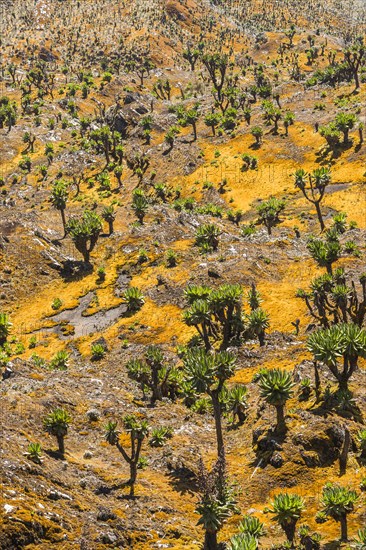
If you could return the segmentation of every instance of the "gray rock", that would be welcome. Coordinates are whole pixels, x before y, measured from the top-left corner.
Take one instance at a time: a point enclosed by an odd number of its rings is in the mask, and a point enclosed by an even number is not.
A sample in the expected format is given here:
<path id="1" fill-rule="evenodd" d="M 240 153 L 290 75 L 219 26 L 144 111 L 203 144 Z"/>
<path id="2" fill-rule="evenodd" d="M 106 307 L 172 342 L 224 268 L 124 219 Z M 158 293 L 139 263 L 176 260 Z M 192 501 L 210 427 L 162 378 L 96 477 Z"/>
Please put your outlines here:
<path id="1" fill-rule="evenodd" d="M 272 466 L 276 468 L 280 468 L 283 464 L 283 460 L 282 456 L 278 453 L 277 452 L 273 454 L 269 461 Z"/>
<path id="2" fill-rule="evenodd" d="M 99 420 L 101 415 L 100 416 L 100 412 L 96 409 L 93 408 L 93 409 L 88 410 L 86 414 L 89 420 L 89 421 L 94 422 Z"/>
<path id="3" fill-rule="evenodd" d="M 57 490 L 51 490 L 48 494 L 48 498 L 51 500 L 58 500 L 62 499 L 71 501 L 72 499 L 72 497 L 68 495 Z"/>

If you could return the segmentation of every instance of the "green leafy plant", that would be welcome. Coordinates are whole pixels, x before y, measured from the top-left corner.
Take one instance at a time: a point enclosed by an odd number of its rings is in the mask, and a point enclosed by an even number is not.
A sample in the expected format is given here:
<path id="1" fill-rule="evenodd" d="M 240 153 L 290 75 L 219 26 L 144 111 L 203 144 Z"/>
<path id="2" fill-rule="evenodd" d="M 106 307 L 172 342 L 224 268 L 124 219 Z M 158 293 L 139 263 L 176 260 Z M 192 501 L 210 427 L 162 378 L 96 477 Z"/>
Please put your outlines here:
<path id="1" fill-rule="evenodd" d="M 359 550 L 365 550 L 366 548 L 366 527 L 358 530 L 357 535 L 357 539 L 355 539 L 356 545 L 356 549 Z"/>
<path id="2" fill-rule="evenodd" d="M 148 256 L 147 251 L 143 248 L 142 247 L 139 251 L 138 256 L 138 261 L 139 263 L 143 263 L 149 260 Z"/>
<path id="3" fill-rule="evenodd" d="M 199 247 L 202 252 L 209 252 L 217 250 L 219 242 L 218 238 L 221 232 L 218 227 L 214 224 L 203 224 L 197 229 L 195 237 L 195 244 Z"/>
<path id="4" fill-rule="evenodd" d="M 116 217 L 116 213 L 112 204 L 111 206 L 107 206 L 102 210 L 101 217 L 108 223 L 109 231 L 109 235 L 111 235 L 112 234 L 114 229 L 113 225 Z"/>
<path id="5" fill-rule="evenodd" d="M 94 212 L 87 210 L 85 210 L 81 218 L 71 218 L 66 226 L 66 231 L 70 236 L 76 248 L 83 256 L 84 262 L 89 263 L 90 261 L 90 255 L 96 245 L 97 242 L 102 229 L 102 222 L 99 216 Z"/>
<path id="6" fill-rule="evenodd" d="M 101 344 L 96 343 L 91 345 L 91 355 L 92 359 L 96 361 L 101 359 L 105 356 L 106 352 L 105 346 L 104 346 Z"/>
<path id="7" fill-rule="evenodd" d="M 196 507 L 196 511 L 200 517 L 198 524 L 204 528 L 205 533 L 204 548 L 211 549 L 217 549 L 217 535 L 223 526 L 225 522 L 236 510 L 236 501 L 233 489 L 229 484 L 226 472 L 226 463 L 222 452 L 210 472 L 205 468 L 201 459 L 199 465 L 198 479 L 200 494 L 200 498 Z"/>
<path id="8" fill-rule="evenodd" d="M 140 290 L 136 287 L 130 287 L 125 290 L 123 294 L 123 298 L 126 302 L 128 311 L 138 311 L 142 307 L 145 302 L 144 296 Z"/>
<path id="9" fill-rule="evenodd" d="M 65 212 L 69 195 L 68 184 L 64 180 L 60 179 L 55 181 L 52 188 L 50 199 L 50 201 L 53 207 L 60 212 L 65 237 L 66 233 L 66 221 Z"/>
<path id="10" fill-rule="evenodd" d="M 38 443 L 30 443 L 28 446 L 26 454 L 29 458 L 31 460 L 37 464 L 41 464 L 42 460 L 42 452 L 41 445 Z"/>
<path id="11" fill-rule="evenodd" d="M 159 427 L 154 429 L 153 429 L 151 433 L 151 437 L 149 442 L 150 446 L 155 447 L 161 447 L 165 444 L 167 440 L 173 437 L 173 428 L 169 427 Z"/>
<path id="12" fill-rule="evenodd" d="M 285 202 L 273 197 L 265 201 L 262 201 L 257 207 L 258 219 L 258 223 L 265 225 L 268 231 L 268 235 L 272 235 L 272 228 L 280 223 L 280 213 L 284 210 L 285 206 Z"/>
<path id="13" fill-rule="evenodd" d="M 272 520 L 277 522 L 281 527 L 285 533 L 288 541 L 292 544 L 294 541 L 297 521 L 298 522 L 305 507 L 303 499 L 299 495 L 288 493 L 280 493 L 275 496 L 270 508 L 266 508 L 264 511 L 273 515 Z"/>
<path id="14" fill-rule="evenodd" d="M 7 314 L 3 312 L 0 312 L 0 346 L 4 346 L 4 345 L 7 341 L 8 336 L 9 336 L 12 325 Z"/>
<path id="15" fill-rule="evenodd" d="M 251 535 L 257 538 L 261 537 L 265 534 L 264 527 L 263 523 L 256 517 L 251 515 L 246 515 L 241 521 L 239 525 L 239 531 L 244 534 Z"/>
<path id="16" fill-rule="evenodd" d="M 69 425 L 71 422 L 71 418 L 69 414 L 65 409 L 57 408 L 49 413 L 44 419 L 43 423 L 45 431 L 57 439 L 59 454 L 63 459 L 65 451 L 64 443 L 64 439 L 67 434 Z"/>
<path id="17" fill-rule="evenodd" d="M 340 390 L 348 390 L 348 382 L 358 366 L 358 357 L 366 357 L 366 330 L 354 324 L 350 323 L 341 323 L 326 329 L 320 329 L 309 336 L 307 346 L 308 350 L 313 354 L 315 359 L 324 362 L 338 382 Z"/>
<path id="18" fill-rule="evenodd" d="M 321 239 L 311 238 L 308 242 L 307 247 L 311 255 L 320 267 L 325 267 L 328 274 L 332 275 L 332 267 L 333 263 L 339 259 L 341 253 L 341 249 L 340 244 L 337 238 L 332 239 L 326 238 L 325 240 Z"/>
<path id="19" fill-rule="evenodd" d="M 51 306 L 53 310 L 59 310 L 63 304 L 62 300 L 59 298 L 54 298 L 54 299 Z"/>
<path id="20" fill-rule="evenodd" d="M 357 434 L 357 439 L 360 447 L 361 453 L 361 458 L 366 459 L 366 429 L 361 429 Z"/>
<path id="21" fill-rule="evenodd" d="M 202 397 L 195 400 L 190 409 L 198 414 L 205 414 L 210 412 L 211 413 L 213 409 L 212 408 L 212 404 L 210 399 Z"/>
<path id="22" fill-rule="evenodd" d="M 269 314 L 262 309 L 258 307 L 258 308 L 252 310 L 246 317 L 248 325 L 247 329 L 251 336 L 257 336 L 259 341 L 260 346 L 263 346 L 265 342 L 265 330 L 269 328 Z"/>
<path id="23" fill-rule="evenodd" d="M 323 489 L 322 498 L 322 511 L 328 516 L 340 523 L 341 529 L 341 541 L 348 541 L 348 533 L 347 516 L 354 511 L 354 505 L 359 497 L 356 491 L 350 489 L 336 484 L 327 483 Z"/>
<path id="24" fill-rule="evenodd" d="M 262 142 L 263 134 L 263 130 L 262 128 L 258 126 L 254 126 L 251 131 L 251 133 L 255 139 L 257 145 L 259 146 Z"/>
<path id="25" fill-rule="evenodd" d="M 203 348 L 194 348 L 187 351 L 183 359 L 185 380 L 198 394 L 206 393 L 210 398 L 212 403 L 214 414 L 218 455 L 222 452 L 224 446 L 222 428 L 222 408 L 220 402 L 220 396 L 225 386 L 225 382 L 232 376 L 235 370 L 236 358 L 232 353 L 225 351 L 214 353 L 207 353 Z"/>
<path id="26" fill-rule="evenodd" d="M 170 249 L 168 250 L 167 251 L 165 257 L 166 266 L 170 268 L 171 267 L 175 267 L 177 264 L 177 255 L 175 251 L 171 249 Z"/>
<path id="27" fill-rule="evenodd" d="M 294 384 L 292 381 L 291 373 L 280 369 L 270 369 L 263 373 L 259 380 L 259 386 L 261 391 L 261 395 L 267 402 L 275 407 L 277 415 L 276 431 L 282 433 L 286 431 L 286 428 L 284 412 L 284 407 L 287 401 L 293 394 L 293 389 Z"/>
<path id="28" fill-rule="evenodd" d="M 65 370 L 68 368 L 69 364 L 69 353 L 64 350 L 62 350 L 57 352 L 51 360 L 49 365 L 51 369 L 58 370 Z"/>
<path id="29" fill-rule="evenodd" d="M 140 224 L 143 224 L 143 221 L 148 209 L 148 201 L 144 193 L 141 189 L 135 189 L 133 193 L 133 199 L 131 207 L 135 214 Z"/>
<path id="30" fill-rule="evenodd" d="M 231 538 L 229 543 L 228 550 L 257 550 L 258 546 L 258 541 L 252 534 L 236 534 Z"/>
<path id="31" fill-rule="evenodd" d="M 238 418 L 238 422 L 241 424 L 245 421 L 246 417 L 246 410 L 248 406 L 247 401 L 247 386 L 237 384 L 228 390 L 226 399 L 227 403 L 227 407 L 228 411 L 232 413 L 232 420 L 234 424 L 236 418 Z"/>
<path id="32" fill-rule="evenodd" d="M 131 359 L 126 365 L 127 370 L 131 378 L 139 382 L 144 393 L 147 387 L 151 392 L 151 403 L 153 404 L 164 397 L 169 397 L 173 399 L 178 395 L 180 383 L 182 382 L 182 376 L 181 371 L 167 363 L 163 351 L 157 346 L 148 346 L 143 359 Z"/>
<path id="33" fill-rule="evenodd" d="M 299 540 L 301 545 L 306 548 L 310 548 L 313 550 L 319 550 L 320 546 L 321 535 L 317 533 L 311 533 L 310 527 L 307 525 L 301 525 L 298 530 Z"/>
<path id="34" fill-rule="evenodd" d="M 97 283 L 101 283 L 101 282 L 105 281 L 106 275 L 106 270 L 104 266 L 100 266 L 97 270 Z"/>

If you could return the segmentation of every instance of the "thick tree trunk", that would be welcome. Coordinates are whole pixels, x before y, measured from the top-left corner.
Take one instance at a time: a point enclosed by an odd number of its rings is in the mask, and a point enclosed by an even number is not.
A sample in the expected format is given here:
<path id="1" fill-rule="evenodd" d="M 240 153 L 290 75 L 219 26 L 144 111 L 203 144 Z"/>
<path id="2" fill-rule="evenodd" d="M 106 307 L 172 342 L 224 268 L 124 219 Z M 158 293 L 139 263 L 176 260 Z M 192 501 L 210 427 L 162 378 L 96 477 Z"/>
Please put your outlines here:
<path id="1" fill-rule="evenodd" d="M 64 238 L 66 235 L 66 223 L 65 210 L 63 209 L 60 210 L 61 216 L 63 226 L 64 234 Z"/>
<path id="2" fill-rule="evenodd" d="M 351 442 L 350 434 L 348 429 L 347 426 L 344 426 L 344 431 L 345 433 L 343 445 L 339 458 L 340 473 L 340 477 L 346 473 L 347 465 L 348 454 Z"/>
<path id="3" fill-rule="evenodd" d="M 348 537 L 347 520 L 347 516 L 345 515 L 340 518 L 341 530 L 341 541 L 344 542 L 348 541 Z"/>
<path id="4" fill-rule="evenodd" d="M 206 325 L 204 323 L 202 326 L 202 333 L 206 351 L 209 351 L 211 347 L 208 334 Z"/>
<path id="5" fill-rule="evenodd" d="M 64 441 L 64 436 L 56 436 L 57 438 L 58 447 L 60 456 L 63 457 L 64 457 L 65 450 Z"/>
<path id="6" fill-rule="evenodd" d="M 338 381 L 338 387 L 340 391 L 348 391 L 348 377 L 347 377 L 344 375 L 340 377 Z"/>
<path id="7" fill-rule="evenodd" d="M 210 532 L 206 531 L 205 534 L 204 546 L 204 550 L 218 550 L 217 536 L 217 532 Z"/>
<path id="8" fill-rule="evenodd" d="M 295 536 L 296 525 L 296 521 L 289 524 L 286 524 L 282 525 L 282 527 L 285 532 L 287 538 L 289 542 L 293 543 L 294 540 Z M 292 543 L 292 548 L 293 546 L 293 544 Z"/>
<path id="9" fill-rule="evenodd" d="M 320 224 L 321 230 L 322 231 L 324 231 L 325 227 L 324 220 L 323 222 L 323 217 L 321 211 L 319 202 L 315 202 L 315 206 L 317 214 L 318 219 Z"/>
<path id="10" fill-rule="evenodd" d="M 286 432 L 286 428 L 284 410 L 284 406 L 282 405 L 276 405 L 277 422 L 276 427 L 276 432 L 281 433 L 282 433 Z"/>
<path id="11" fill-rule="evenodd" d="M 129 482 L 130 486 L 130 491 L 129 495 L 132 497 L 134 497 L 134 492 L 137 475 L 137 465 L 135 462 L 131 462 L 130 465 L 130 478 Z"/>
<path id="12" fill-rule="evenodd" d="M 316 402 L 318 402 L 320 398 L 321 383 L 320 378 L 318 366 L 316 361 L 314 361 L 314 368 L 315 386 Z"/>
<path id="13" fill-rule="evenodd" d="M 151 401 L 153 405 L 157 400 L 161 400 L 162 398 L 162 393 L 161 388 L 159 382 L 159 373 L 157 368 L 152 368 L 152 396 Z"/>
<path id="14" fill-rule="evenodd" d="M 89 264 L 90 262 L 90 253 L 88 249 L 86 247 L 85 250 L 83 252 L 84 262 Z"/>
<path id="15" fill-rule="evenodd" d="M 211 396 L 214 412 L 215 425 L 216 431 L 217 445 L 218 457 L 222 453 L 224 447 L 222 431 L 221 414 L 221 410 L 218 393 L 212 393 Z"/>
<path id="16" fill-rule="evenodd" d="M 264 331 L 260 331 L 258 334 L 258 338 L 260 346 L 261 347 L 263 347 L 265 343 L 265 333 Z"/>

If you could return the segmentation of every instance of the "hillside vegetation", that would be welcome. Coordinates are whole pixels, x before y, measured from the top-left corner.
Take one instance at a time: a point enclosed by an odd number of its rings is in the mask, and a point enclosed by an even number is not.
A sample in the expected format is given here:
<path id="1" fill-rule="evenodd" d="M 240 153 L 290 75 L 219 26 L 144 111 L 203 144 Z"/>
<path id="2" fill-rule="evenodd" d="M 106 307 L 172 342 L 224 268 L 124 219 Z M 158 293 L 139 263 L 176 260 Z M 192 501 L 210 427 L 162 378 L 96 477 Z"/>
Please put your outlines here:
<path id="1" fill-rule="evenodd" d="M 0 549 L 160 549 L 221 550 L 366 548 L 366 320 L 366 145 L 366 6 L 362 0 L 293 1 L 285 0 L 53 0 L 1 2 L 0 168 L 0 330 L 2 483 Z"/>

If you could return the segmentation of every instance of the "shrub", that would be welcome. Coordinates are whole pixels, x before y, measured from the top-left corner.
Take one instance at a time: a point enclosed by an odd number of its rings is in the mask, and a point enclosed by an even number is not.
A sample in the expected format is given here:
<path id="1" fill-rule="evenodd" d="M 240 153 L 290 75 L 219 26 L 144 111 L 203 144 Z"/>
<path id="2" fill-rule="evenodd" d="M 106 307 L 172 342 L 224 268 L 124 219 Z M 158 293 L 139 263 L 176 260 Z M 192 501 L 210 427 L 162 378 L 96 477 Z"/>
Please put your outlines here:
<path id="1" fill-rule="evenodd" d="M 278 523 L 284 531 L 289 542 L 293 543 L 295 535 L 296 525 L 305 507 L 303 499 L 299 495 L 288 493 L 280 493 L 274 497 L 271 507 L 264 510 L 267 513 L 271 513 L 273 516 L 272 520 Z"/>
<path id="2" fill-rule="evenodd" d="M 30 460 L 38 464 L 41 464 L 42 459 L 41 452 L 42 452 L 41 445 L 38 443 L 30 443 L 28 446 L 26 456 L 28 456 Z"/>
<path id="3" fill-rule="evenodd" d="M 175 251 L 171 249 L 167 250 L 165 258 L 166 260 L 166 266 L 170 268 L 171 267 L 175 267 L 177 264 L 177 255 Z"/>
<path id="4" fill-rule="evenodd" d="M 67 434 L 68 428 L 71 421 L 71 418 L 67 411 L 63 409 L 55 409 L 48 414 L 45 418 L 43 422 L 45 430 L 51 435 L 55 436 L 57 440 L 60 455 L 63 457 L 65 452 L 64 445 L 64 439 Z"/>
<path id="5" fill-rule="evenodd" d="M 251 133 L 255 139 L 256 140 L 256 144 L 259 145 L 261 144 L 263 135 L 263 131 L 261 127 L 257 126 L 254 126 L 251 131 Z"/>
<path id="6" fill-rule="evenodd" d="M 51 306 L 53 310 L 57 310 L 60 309 L 63 303 L 60 298 L 54 298 L 54 299 Z"/>
<path id="7" fill-rule="evenodd" d="M 151 435 L 150 441 L 149 442 L 150 446 L 155 447 L 161 447 L 166 443 L 167 439 L 168 439 L 172 438 L 173 434 L 173 428 L 169 427 L 160 427 L 152 430 Z"/>
<path id="8" fill-rule="evenodd" d="M 322 500 L 323 512 L 328 516 L 340 523 L 341 529 L 341 541 L 348 541 L 347 517 L 354 509 L 354 504 L 359 499 L 358 495 L 354 490 L 335 484 L 327 483 L 323 489 Z"/>
<path id="9" fill-rule="evenodd" d="M 357 439 L 360 447 L 361 453 L 361 457 L 365 459 L 366 459 L 366 429 L 361 429 L 357 434 Z"/>
<path id="10" fill-rule="evenodd" d="M 264 527 L 262 522 L 257 518 L 255 516 L 247 515 L 242 520 L 239 525 L 239 531 L 242 533 L 255 536 L 256 538 L 260 537 L 264 535 Z"/>
<path id="11" fill-rule="evenodd" d="M 104 346 L 101 344 L 92 344 L 91 347 L 92 360 L 99 360 L 103 358 L 105 356 L 106 352 L 105 346 Z"/>
<path id="12" fill-rule="evenodd" d="M 97 283 L 105 281 L 106 275 L 106 270 L 104 266 L 100 266 L 97 270 Z"/>
<path id="13" fill-rule="evenodd" d="M 241 228 L 241 235 L 244 237 L 248 237 L 256 233 L 256 229 L 253 223 L 251 223 L 247 225 L 243 225 Z"/>
<path id="14" fill-rule="evenodd" d="M 273 227 L 280 223 L 279 214 L 284 210 L 285 206 L 285 202 L 274 197 L 262 202 L 257 207 L 258 219 L 258 223 L 265 225 L 267 229 L 269 235 L 271 235 Z"/>
<path id="15" fill-rule="evenodd" d="M 259 384 L 261 391 L 261 397 L 264 397 L 267 402 L 276 408 L 277 418 L 276 431 L 281 432 L 287 431 L 286 430 L 284 411 L 284 407 L 288 399 L 294 394 L 292 389 L 294 385 L 292 381 L 291 373 L 280 369 L 271 369 L 263 372 L 259 380 Z"/>
<path id="16" fill-rule="evenodd" d="M 138 263 L 143 263 L 147 261 L 148 261 L 149 257 L 148 259 L 147 251 L 143 248 L 142 247 L 139 251 L 138 258 Z"/>
<path id="17" fill-rule="evenodd" d="M 0 312 L 0 346 L 3 346 L 6 342 L 9 335 L 12 324 L 10 322 L 9 317 L 6 313 Z"/>
<path id="18" fill-rule="evenodd" d="M 127 311 L 136 311 L 140 309 L 143 305 L 145 301 L 144 297 L 141 291 L 136 287 L 130 287 L 123 292 L 123 297 L 127 305 Z"/>
<path id="19" fill-rule="evenodd" d="M 60 370 L 65 370 L 68 368 L 69 364 L 69 354 L 65 351 L 64 350 L 56 353 L 50 362 L 50 367 L 51 369 Z"/>
<path id="20" fill-rule="evenodd" d="M 191 409 L 192 411 L 197 413 L 198 414 L 205 414 L 209 412 L 211 413 L 213 409 L 212 410 L 212 405 L 210 400 L 211 399 L 202 397 L 203 398 L 196 399 L 194 403 L 192 404 Z"/>
<path id="21" fill-rule="evenodd" d="M 200 248 L 201 252 L 209 252 L 217 250 L 218 245 L 219 241 L 218 238 L 220 234 L 220 230 L 216 225 L 212 224 L 203 224 L 197 229 L 195 239 L 195 244 Z"/>

